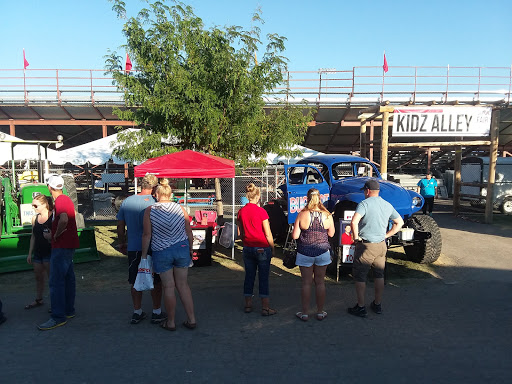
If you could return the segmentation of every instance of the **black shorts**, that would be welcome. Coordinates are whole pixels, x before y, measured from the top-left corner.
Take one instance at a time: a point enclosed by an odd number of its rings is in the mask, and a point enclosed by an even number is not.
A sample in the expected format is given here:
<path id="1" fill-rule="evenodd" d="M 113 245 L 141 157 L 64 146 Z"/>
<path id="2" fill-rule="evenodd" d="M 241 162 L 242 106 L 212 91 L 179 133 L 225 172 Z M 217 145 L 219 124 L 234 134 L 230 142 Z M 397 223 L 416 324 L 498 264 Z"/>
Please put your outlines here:
<path id="1" fill-rule="evenodd" d="M 138 270 L 138 267 L 141 260 L 141 257 L 142 251 L 128 251 L 127 253 L 128 257 L 129 269 L 129 274 L 128 281 L 132 286 L 135 282 Z M 160 277 L 159 275 L 155 273 L 154 276 L 154 284 L 157 284 L 161 282 Z"/>

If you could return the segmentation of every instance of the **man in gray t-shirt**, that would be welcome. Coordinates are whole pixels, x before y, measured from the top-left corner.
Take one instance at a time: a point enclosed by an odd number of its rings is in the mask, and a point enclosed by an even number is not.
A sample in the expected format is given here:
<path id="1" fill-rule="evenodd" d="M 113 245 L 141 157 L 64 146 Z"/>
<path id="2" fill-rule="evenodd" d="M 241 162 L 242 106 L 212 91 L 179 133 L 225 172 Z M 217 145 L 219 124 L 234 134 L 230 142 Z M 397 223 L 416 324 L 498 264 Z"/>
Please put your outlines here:
<path id="1" fill-rule="evenodd" d="M 378 314 L 382 313 L 381 303 L 384 286 L 384 272 L 387 247 L 385 240 L 398 232 L 404 223 L 401 217 L 391 204 L 379 197 L 380 185 L 376 179 L 368 179 L 364 186 L 365 200 L 359 203 L 357 207 L 351 223 L 354 239 L 355 247 L 353 270 L 358 304 L 348 309 L 348 313 L 361 317 L 366 317 L 365 298 L 366 278 L 371 266 L 374 270 L 375 298 L 371 305 L 372 310 Z M 390 219 L 394 225 L 388 230 Z"/>

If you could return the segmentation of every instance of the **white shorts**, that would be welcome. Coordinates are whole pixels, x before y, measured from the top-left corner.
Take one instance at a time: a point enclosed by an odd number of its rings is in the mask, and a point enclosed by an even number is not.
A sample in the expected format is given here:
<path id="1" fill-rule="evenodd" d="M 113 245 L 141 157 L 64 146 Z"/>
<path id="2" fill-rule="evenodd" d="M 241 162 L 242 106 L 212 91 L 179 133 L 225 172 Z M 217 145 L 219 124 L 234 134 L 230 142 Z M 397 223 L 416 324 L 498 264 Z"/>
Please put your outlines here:
<path id="1" fill-rule="evenodd" d="M 297 253 L 296 262 L 296 266 L 310 267 L 314 265 L 319 266 L 325 266 L 331 263 L 331 260 L 330 251 L 328 251 L 316 257 L 306 256 L 300 253 Z"/>

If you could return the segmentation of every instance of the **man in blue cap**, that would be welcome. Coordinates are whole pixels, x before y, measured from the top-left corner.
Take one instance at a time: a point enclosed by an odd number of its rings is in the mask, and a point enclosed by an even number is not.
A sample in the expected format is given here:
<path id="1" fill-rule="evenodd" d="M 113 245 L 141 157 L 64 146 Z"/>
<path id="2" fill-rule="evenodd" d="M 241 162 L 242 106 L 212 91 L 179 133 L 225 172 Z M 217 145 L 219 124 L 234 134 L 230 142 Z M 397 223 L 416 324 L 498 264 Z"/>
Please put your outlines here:
<path id="1" fill-rule="evenodd" d="M 352 274 L 354 279 L 357 297 L 357 303 L 354 307 L 348 308 L 348 313 L 361 317 L 366 317 L 365 297 L 366 279 L 369 271 L 373 266 L 374 276 L 375 298 L 371 305 L 372 310 L 378 314 L 382 313 L 381 303 L 384 287 L 384 272 L 387 249 L 386 239 L 398 232 L 405 222 L 391 204 L 379 196 L 380 185 L 377 179 L 368 179 L 363 187 L 365 199 L 358 204 L 351 223 L 355 247 L 353 270 Z M 392 228 L 388 230 L 390 220 L 393 222 Z"/>

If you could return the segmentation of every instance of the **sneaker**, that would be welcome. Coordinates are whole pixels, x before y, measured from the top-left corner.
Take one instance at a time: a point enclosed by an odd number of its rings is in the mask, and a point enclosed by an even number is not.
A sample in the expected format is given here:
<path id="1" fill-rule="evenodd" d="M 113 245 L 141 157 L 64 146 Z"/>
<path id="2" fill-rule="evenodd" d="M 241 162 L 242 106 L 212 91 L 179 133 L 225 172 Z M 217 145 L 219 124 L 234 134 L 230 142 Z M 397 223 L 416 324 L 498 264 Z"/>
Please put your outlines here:
<path id="1" fill-rule="evenodd" d="M 146 318 L 146 313 L 144 312 L 143 311 L 140 315 L 136 313 L 133 313 L 131 320 L 131 324 L 137 324 L 142 320 Z"/>
<path id="2" fill-rule="evenodd" d="M 382 314 L 382 309 L 381 304 L 376 305 L 375 301 L 372 301 L 371 305 L 371 309 L 372 309 L 374 313 L 378 314 Z"/>
<path id="3" fill-rule="evenodd" d="M 57 322 L 55 319 L 51 318 L 49 320 L 42 324 L 38 325 L 38 329 L 41 330 L 50 330 L 64 325 L 68 322 L 67 321 Z"/>
<path id="4" fill-rule="evenodd" d="M 66 316 L 67 319 L 71 319 L 75 317 L 76 315 L 74 312 L 73 314 L 67 315 Z"/>
<path id="5" fill-rule="evenodd" d="M 152 313 L 151 323 L 154 324 L 158 324 L 167 319 L 167 314 L 163 311 L 159 314 Z"/>
<path id="6" fill-rule="evenodd" d="M 367 312 L 365 306 L 361 307 L 357 306 L 359 305 L 357 303 L 354 307 L 348 308 L 348 313 L 359 317 L 365 317 L 367 316 Z"/>

